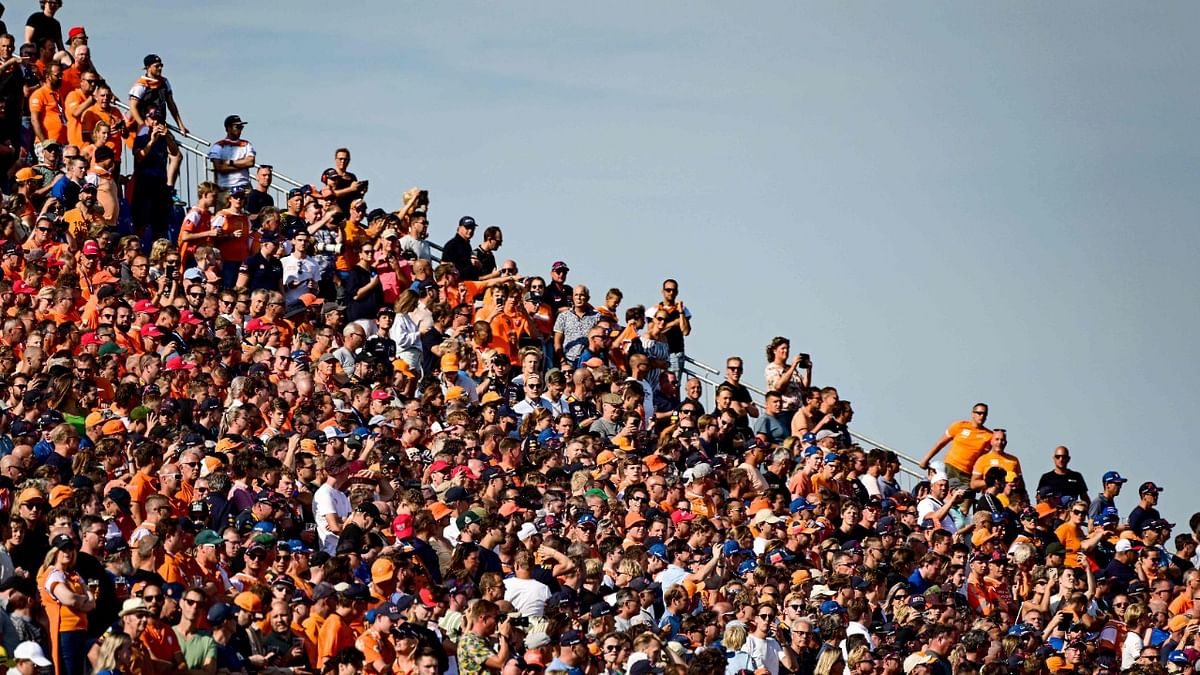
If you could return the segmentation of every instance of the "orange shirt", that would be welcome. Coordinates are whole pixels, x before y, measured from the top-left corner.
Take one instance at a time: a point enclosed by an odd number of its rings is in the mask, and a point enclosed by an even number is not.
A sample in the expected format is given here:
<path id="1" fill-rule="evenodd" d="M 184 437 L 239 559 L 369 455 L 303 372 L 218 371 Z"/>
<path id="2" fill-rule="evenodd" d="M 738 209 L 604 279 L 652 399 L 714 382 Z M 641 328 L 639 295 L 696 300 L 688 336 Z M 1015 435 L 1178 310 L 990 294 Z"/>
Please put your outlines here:
<path id="1" fill-rule="evenodd" d="M 55 141 L 62 145 L 66 145 L 68 140 L 67 129 L 67 122 L 63 102 L 58 93 L 47 85 L 42 85 L 30 96 L 29 103 L 30 114 L 40 120 L 46 139 Z"/>
<path id="2" fill-rule="evenodd" d="M 355 635 L 351 627 L 343 621 L 342 617 L 335 612 L 330 614 L 320 627 L 317 643 L 317 669 L 323 669 L 326 661 L 342 649 L 355 646 Z"/>
<path id="3" fill-rule="evenodd" d="M 1006 453 L 988 451 L 977 459 L 973 466 L 972 475 L 976 475 L 983 476 L 990 468 L 997 467 L 1001 467 L 1007 472 L 1011 472 L 1017 475 L 1022 475 L 1019 459 Z"/>
<path id="4" fill-rule="evenodd" d="M 501 312 L 491 319 L 491 324 L 494 341 L 499 341 L 504 347 L 496 347 L 509 358 L 511 363 L 518 363 L 519 337 L 531 335 L 529 319 L 520 314 L 511 315 Z"/>
<path id="5" fill-rule="evenodd" d="M 207 210 L 196 207 L 192 207 L 185 216 L 181 226 L 181 231 L 189 233 L 202 232 L 211 229 L 212 215 Z M 181 241 L 179 250 L 181 261 L 189 262 L 196 248 L 211 246 L 213 241 L 211 237 L 205 237 L 200 239 L 194 239 L 185 242 Z"/>
<path id="6" fill-rule="evenodd" d="M 1082 538 L 1082 533 L 1079 527 L 1070 523 L 1064 523 L 1055 529 L 1055 534 L 1068 553 L 1074 553 L 1081 550 Z M 1067 556 L 1064 564 L 1068 566 L 1076 566 L 1073 556 Z"/>
<path id="7" fill-rule="evenodd" d="M 56 634 L 61 631 L 87 630 L 88 626 L 88 617 L 86 613 L 80 612 L 60 603 L 53 595 L 54 590 L 61 584 L 65 584 L 67 589 L 73 593 L 83 596 L 87 591 L 86 584 L 78 572 L 73 571 L 66 573 L 58 572 L 50 567 L 38 580 L 43 598 L 43 603 L 50 617 L 50 631 Z"/>
<path id="8" fill-rule="evenodd" d="M 181 650 L 176 633 L 172 627 L 162 622 L 155 620 L 149 620 L 141 636 L 142 642 L 154 658 L 164 661 L 171 662 L 175 659 L 176 654 L 180 654 Z"/>
<path id="9" fill-rule="evenodd" d="M 386 636 L 380 636 L 373 630 L 367 630 L 355 641 L 355 647 L 364 654 L 363 673 L 376 673 L 383 675 L 390 672 L 392 664 L 396 657 L 395 649 L 390 638 Z M 375 668 L 371 665 L 378 660 L 384 661 L 385 668 L 381 670 Z"/>
<path id="10" fill-rule="evenodd" d="M 81 111 L 77 119 L 73 114 L 88 97 L 77 89 L 73 89 L 66 95 L 64 105 L 66 116 L 68 142 L 81 148 L 91 141 L 83 136 L 83 114 L 86 110 Z"/>
<path id="11" fill-rule="evenodd" d="M 975 462 L 986 450 L 993 434 L 990 430 L 976 428 L 972 422 L 966 421 L 959 421 L 952 424 L 945 433 L 953 439 L 950 444 L 950 449 L 945 460 L 946 465 L 951 466 L 964 473 L 970 473 L 974 467 Z"/>
<path id="12" fill-rule="evenodd" d="M 106 123 L 113 130 L 104 144 L 113 148 L 117 162 L 120 162 L 122 148 L 120 134 L 115 131 L 116 126 L 125 120 L 119 109 L 113 106 L 107 108 L 94 104 L 85 111 L 81 117 L 81 134 L 90 145 L 92 141 L 91 135 L 94 128 L 100 122 Z"/>
<path id="13" fill-rule="evenodd" d="M 133 503 L 139 504 L 144 508 L 147 498 L 154 493 L 158 492 L 159 488 L 156 478 L 139 471 L 134 476 L 130 482 L 128 488 Z"/>
<path id="14" fill-rule="evenodd" d="M 246 260 L 251 254 L 254 236 L 251 228 L 251 224 L 248 214 L 237 214 L 225 208 L 212 219 L 212 227 L 221 233 L 216 242 L 222 261 L 227 262 L 235 261 L 240 262 Z"/>

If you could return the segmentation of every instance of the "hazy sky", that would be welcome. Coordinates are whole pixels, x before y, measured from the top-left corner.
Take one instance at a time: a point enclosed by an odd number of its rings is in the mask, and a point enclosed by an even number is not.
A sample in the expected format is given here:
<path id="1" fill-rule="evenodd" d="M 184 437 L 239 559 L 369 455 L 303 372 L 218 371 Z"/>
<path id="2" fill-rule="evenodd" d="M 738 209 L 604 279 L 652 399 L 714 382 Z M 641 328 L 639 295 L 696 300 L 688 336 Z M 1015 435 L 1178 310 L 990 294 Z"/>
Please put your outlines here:
<path id="1" fill-rule="evenodd" d="M 597 297 L 614 284 L 625 291 L 627 304 L 655 302 L 662 278 L 674 275 L 695 318 L 688 352 L 712 364 L 735 352 L 747 358 L 747 381 L 761 385 L 765 343 L 778 334 L 815 358 L 818 383 L 836 385 L 858 412 L 853 427 L 918 456 L 978 399 L 991 404 L 993 425 L 1006 427 L 1032 484 L 1049 466 L 1052 447 L 1067 444 L 1094 492 L 1103 470 L 1117 469 L 1134 481 L 1117 501 L 1123 516 L 1136 504 L 1136 483 L 1153 479 L 1167 487 L 1160 506 L 1170 518 L 1184 521 L 1194 509 L 1191 440 L 1184 424 L 1200 407 L 1195 353 L 1200 160 L 1196 71 L 1200 3 L 1020 3 L 491 3 L 127 3 L 69 0 L 60 15 L 65 26 L 86 23 L 98 64 L 119 91 L 127 91 L 148 51 L 161 54 L 186 121 L 195 133 L 215 140 L 225 114 L 240 113 L 261 158 L 291 176 L 314 183 L 340 144 L 354 150 L 353 170 L 372 181 L 370 205 L 392 208 L 403 190 L 418 184 L 431 190 L 433 239 L 444 242 L 461 214 L 505 228 L 505 253 L 539 274 L 561 257 Z M 9 9 L 8 23 L 18 26 L 34 3 Z"/>

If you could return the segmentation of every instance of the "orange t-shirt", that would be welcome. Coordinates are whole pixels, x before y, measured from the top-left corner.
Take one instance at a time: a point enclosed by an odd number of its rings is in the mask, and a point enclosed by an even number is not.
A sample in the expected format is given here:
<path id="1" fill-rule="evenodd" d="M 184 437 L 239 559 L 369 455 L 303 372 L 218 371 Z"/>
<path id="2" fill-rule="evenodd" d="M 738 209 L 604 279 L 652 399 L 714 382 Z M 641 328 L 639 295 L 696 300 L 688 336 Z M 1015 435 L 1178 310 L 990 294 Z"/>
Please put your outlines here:
<path id="1" fill-rule="evenodd" d="M 976 428 L 973 423 L 966 421 L 959 421 L 952 424 L 945 433 L 953 438 L 945 462 L 948 466 L 952 466 L 962 472 L 970 474 L 976 461 L 986 450 L 993 434 L 990 430 Z"/>
<path id="2" fill-rule="evenodd" d="M 1074 553 L 1081 550 L 1082 540 L 1081 534 L 1078 527 L 1070 523 L 1064 523 L 1055 529 L 1055 534 L 1068 553 Z M 1068 566 L 1076 566 L 1072 555 L 1067 557 L 1064 564 Z"/>
<path id="3" fill-rule="evenodd" d="M 335 613 L 331 613 L 320 627 L 317 643 L 317 651 L 318 655 L 317 664 L 318 669 L 323 669 L 326 661 L 343 649 L 349 647 L 354 647 L 356 642 L 354 633 L 351 627 L 343 621 L 342 617 Z"/>
<path id="4" fill-rule="evenodd" d="M 236 214 L 226 209 L 219 212 L 212 220 L 212 228 L 218 230 L 222 236 L 218 237 L 216 243 L 223 262 L 240 262 L 246 260 L 251 254 L 254 235 L 251 229 L 251 223 L 248 214 Z"/>
<path id="5" fill-rule="evenodd" d="M 181 648 L 174 630 L 171 626 L 154 620 L 149 620 L 141 636 L 141 641 L 155 659 L 170 662 L 174 660 L 176 654 L 180 653 Z"/>
<path id="6" fill-rule="evenodd" d="M 134 476 L 130 482 L 128 488 L 133 503 L 139 504 L 144 508 L 147 498 L 158 491 L 159 487 L 157 483 L 157 479 L 138 471 Z"/>
<path id="7" fill-rule="evenodd" d="M 1001 467 L 1007 472 L 1012 472 L 1017 475 L 1022 475 L 1019 459 L 1010 455 L 998 452 L 988 451 L 977 459 L 973 466 L 972 475 L 976 475 L 983 476 L 990 468 L 997 467 Z"/>
<path id="8" fill-rule="evenodd" d="M 119 122 L 123 122 L 124 118 L 119 109 L 112 107 L 105 108 L 95 103 L 85 111 L 81 118 L 81 134 L 90 145 L 93 141 L 91 136 L 93 129 L 98 123 L 103 122 L 109 125 L 110 129 L 114 129 Z M 112 130 L 105 144 L 113 149 L 117 162 L 120 162 L 122 149 L 120 134 Z"/>
<path id="9" fill-rule="evenodd" d="M 356 640 L 355 647 L 364 655 L 363 672 L 368 673 L 376 673 L 383 675 L 390 672 L 390 668 L 396 657 L 395 649 L 389 637 L 377 635 L 375 631 L 369 629 Z M 371 665 L 378 660 L 383 661 L 386 665 L 384 670 L 377 670 Z"/>
<path id="10" fill-rule="evenodd" d="M 77 89 L 73 89 L 66 95 L 64 105 L 66 116 L 68 142 L 81 148 L 91 139 L 85 140 L 83 134 L 83 110 L 77 119 L 72 113 L 89 97 Z"/>
<path id="11" fill-rule="evenodd" d="M 53 592 L 58 585 L 63 584 L 73 593 L 83 595 L 87 593 L 86 585 L 79 573 L 74 571 L 67 573 L 59 572 L 53 569 L 48 569 L 39 579 L 39 586 L 43 592 L 43 601 L 51 620 L 50 629 L 52 633 L 79 630 L 84 630 L 88 628 L 87 615 L 62 604 L 54 597 Z"/>
<path id="12" fill-rule="evenodd" d="M 202 232 L 211 229 L 212 215 L 207 210 L 196 207 L 192 207 L 185 216 L 181 225 L 181 231 L 189 233 Z M 179 249 L 180 259 L 186 263 L 190 261 L 192 255 L 197 248 L 212 246 L 212 237 L 203 238 L 190 240 L 185 242 L 181 240 Z"/>
<path id="13" fill-rule="evenodd" d="M 66 145 L 68 140 L 67 129 L 67 121 L 62 100 L 56 91 L 51 89 L 46 85 L 42 85 L 30 96 L 29 103 L 30 114 L 40 120 L 47 139 L 57 142 L 62 145 Z"/>
<path id="14" fill-rule="evenodd" d="M 504 348 L 496 347 L 509 358 L 511 363 L 518 363 L 519 337 L 531 335 L 528 318 L 520 314 L 510 315 L 500 312 L 490 322 L 495 340 L 503 344 Z"/>

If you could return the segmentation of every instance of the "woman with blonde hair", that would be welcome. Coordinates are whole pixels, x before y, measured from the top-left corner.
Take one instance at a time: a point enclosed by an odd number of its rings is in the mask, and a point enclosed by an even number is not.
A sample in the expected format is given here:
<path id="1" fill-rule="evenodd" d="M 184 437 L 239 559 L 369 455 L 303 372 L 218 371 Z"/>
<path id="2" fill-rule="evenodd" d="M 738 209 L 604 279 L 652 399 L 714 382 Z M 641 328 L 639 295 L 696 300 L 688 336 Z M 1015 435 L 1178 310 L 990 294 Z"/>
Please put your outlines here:
<path id="1" fill-rule="evenodd" d="M 89 613 L 95 609 L 95 601 L 91 592 L 79 573 L 75 570 L 77 547 L 70 535 L 60 534 L 53 538 L 50 549 L 37 576 L 38 586 L 43 589 L 44 605 L 48 618 L 56 671 L 62 675 L 83 675 L 87 668 L 85 656 Z"/>
<path id="2" fill-rule="evenodd" d="M 747 641 L 748 633 L 746 625 L 739 621 L 732 621 L 727 624 L 722 637 L 722 643 L 728 652 L 727 659 L 726 675 L 734 675 L 743 670 L 753 671 L 757 669 L 756 661 L 750 653 Z"/>
<path id="3" fill-rule="evenodd" d="M 419 379 L 422 375 L 422 364 L 423 352 L 419 322 L 414 313 L 419 307 L 419 297 L 417 293 L 409 289 L 401 293 L 394 304 L 395 315 L 387 336 L 396 343 L 396 354 Z"/>
<path id="4" fill-rule="evenodd" d="M 840 650 L 836 649 L 830 649 L 821 654 L 814 669 L 814 675 L 842 675 L 844 668 L 844 664 Z"/>
<path id="5" fill-rule="evenodd" d="M 126 633 L 113 632 L 106 635 L 101 643 L 93 670 L 94 675 L 123 675 L 130 672 L 132 649 L 132 640 Z"/>

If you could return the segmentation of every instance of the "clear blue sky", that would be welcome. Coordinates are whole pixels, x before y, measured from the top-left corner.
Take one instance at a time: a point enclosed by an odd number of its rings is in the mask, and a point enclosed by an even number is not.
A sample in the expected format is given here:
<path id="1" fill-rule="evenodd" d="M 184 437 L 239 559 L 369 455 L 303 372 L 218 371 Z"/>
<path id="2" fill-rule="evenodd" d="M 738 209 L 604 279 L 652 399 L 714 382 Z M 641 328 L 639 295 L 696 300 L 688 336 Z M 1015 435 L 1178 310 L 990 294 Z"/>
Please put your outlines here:
<path id="1" fill-rule="evenodd" d="M 1128 4 L 1079 2 L 772 3 L 434 3 L 127 3 L 69 0 L 60 15 L 65 26 L 86 23 L 100 68 L 118 90 L 127 91 L 148 51 L 161 54 L 190 128 L 215 140 L 225 114 L 240 113 L 262 158 L 295 177 L 314 182 L 340 144 L 354 150 L 353 171 L 372 180 L 371 206 L 394 207 L 402 190 L 418 184 L 431 190 L 433 239 L 444 242 L 461 214 L 505 228 L 507 253 L 527 271 L 545 272 L 558 257 L 571 263 L 571 281 L 624 289 L 628 303 L 657 301 L 660 279 L 674 275 L 696 319 L 688 351 L 714 364 L 733 352 L 747 357 L 747 380 L 761 384 L 764 344 L 778 333 L 815 357 L 817 380 L 855 402 L 857 429 L 918 456 L 977 400 L 986 401 L 1035 482 L 1056 444 L 1068 445 L 1093 489 L 1104 469 L 1117 468 L 1134 482 L 1117 501 L 1124 515 L 1135 505 L 1137 482 L 1153 479 L 1166 486 L 1161 505 L 1170 518 L 1185 521 L 1195 506 L 1188 420 L 1200 407 L 1197 367 L 1200 137 L 1196 132 L 1199 3 Z M 35 3 L 9 3 L 9 25 L 19 25 Z"/>

